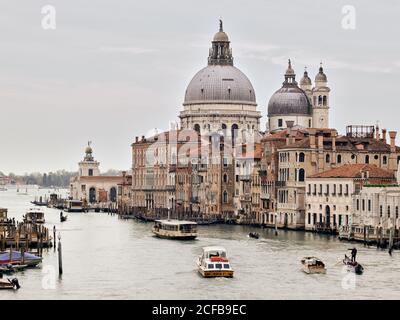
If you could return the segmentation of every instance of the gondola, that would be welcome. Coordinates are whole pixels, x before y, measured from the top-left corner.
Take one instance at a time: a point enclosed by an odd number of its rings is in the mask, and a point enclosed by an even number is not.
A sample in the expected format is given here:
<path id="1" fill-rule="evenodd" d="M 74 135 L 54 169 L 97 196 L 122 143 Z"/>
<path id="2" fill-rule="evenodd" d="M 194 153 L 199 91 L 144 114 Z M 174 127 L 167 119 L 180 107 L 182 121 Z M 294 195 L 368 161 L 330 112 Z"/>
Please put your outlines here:
<path id="1" fill-rule="evenodd" d="M 67 216 L 65 216 L 61 215 L 60 218 L 60 222 L 64 222 L 67 221 Z"/>
<path id="2" fill-rule="evenodd" d="M 14 279 L 5 279 L 7 280 L 0 279 L 0 290 L 18 290 L 20 287 L 19 283 L 17 278 L 12 278 Z"/>
<path id="3" fill-rule="evenodd" d="M 343 260 L 343 264 L 347 266 L 348 271 L 350 271 L 360 275 L 361 274 L 363 273 L 364 269 L 362 265 L 355 261 L 353 262 L 346 254 L 345 257 Z"/>

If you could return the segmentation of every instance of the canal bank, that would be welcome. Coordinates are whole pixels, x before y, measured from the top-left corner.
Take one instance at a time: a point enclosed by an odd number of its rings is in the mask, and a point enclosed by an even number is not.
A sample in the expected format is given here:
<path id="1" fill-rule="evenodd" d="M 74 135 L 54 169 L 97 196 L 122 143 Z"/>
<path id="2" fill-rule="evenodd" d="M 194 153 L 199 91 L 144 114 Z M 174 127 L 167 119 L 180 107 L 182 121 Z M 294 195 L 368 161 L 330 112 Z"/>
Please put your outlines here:
<path id="1" fill-rule="evenodd" d="M 70 213 L 67 222 L 59 223 L 59 210 L 45 208 L 46 226 L 51 227 L 55 225 L 62 237 L 63 251 L 63 279 L 58 278 L 57 252 L 53 249 L 43 250 L 43 267 L 18 274 L 21 289 L 16 292 L 0 292 L 0 299 L 341 299 L 400 299 L 399 286 L 394 280 L 400 269 L 400 261 L 395 251 L 391 258 L 387 252 L 353 243 L 342 242 L 332 236 L 283 230 L 276 237 L 273 229 L 256 229 L 260 236 L 259 240 L 248 238 L 248 232 L 256 230 L 250 226 L 222 225 L 199 226 L 199 236 L 197 240 L 180 242 L 155 238 L 151 231 L 152 224 L 131 220 L 123 220 L 105 213 Z M 195 261 L 203 246 L 221 245 L 227 249 L 236 275 L 231 279 L 204 279 L 197 273 Z M 18 196 L 11 190 L 0 193 L 0 206 L 9 208 L 9 216 L 18 219 L 30 206 L 30 202 L 37 192 L 48 192 L 48 190 L 31 191 L 30 196 Z M 358 249 L 358 259 L 365 268 L 365 274 L 356 277 L 344 271 L 340 261 L 354 244 Z M 301 270 L 300 258 L 309 255 L 317 255 L 327 264 L 327 275 L 306 275 Z M 355 288 L 351 285 L 355 280 Z"/>

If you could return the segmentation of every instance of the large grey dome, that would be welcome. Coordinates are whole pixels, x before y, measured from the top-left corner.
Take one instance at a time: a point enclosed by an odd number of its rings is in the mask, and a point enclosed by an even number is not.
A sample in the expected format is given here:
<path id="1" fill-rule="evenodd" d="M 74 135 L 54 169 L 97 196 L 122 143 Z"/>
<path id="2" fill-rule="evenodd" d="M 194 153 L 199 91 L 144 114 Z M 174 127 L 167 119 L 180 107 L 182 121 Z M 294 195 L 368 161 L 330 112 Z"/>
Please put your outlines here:
<path id="1" fill-rule="evenodd" d="M 232 65 L 227 65 L 211 64 L 199 71 L 190 82 L 186 90 L 185 96 L 184 105 L 193 104 L 226 103 L 235 103 L 252 105 L 256 105 L 256 99 L 254 89 L 250 81 L 244 73 Z"/>
<path id="2" fill-rule="evenodd" d="M 311 115 L 311 105 L 309 100 L 306 94 L 303 90 L 296 86 L 284 86 L 275 92 L 270 99 L 268 105 L 268 116 L 281 115 Z"/>

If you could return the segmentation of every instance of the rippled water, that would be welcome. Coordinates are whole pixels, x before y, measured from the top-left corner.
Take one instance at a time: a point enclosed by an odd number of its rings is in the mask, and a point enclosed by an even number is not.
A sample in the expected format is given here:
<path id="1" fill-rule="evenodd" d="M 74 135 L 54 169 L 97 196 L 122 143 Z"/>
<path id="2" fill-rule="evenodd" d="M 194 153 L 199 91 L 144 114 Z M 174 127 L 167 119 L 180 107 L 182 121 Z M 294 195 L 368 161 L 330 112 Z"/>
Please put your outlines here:
<path id="1" fill-rule="evenodd" d="M 360 243 L 353 244 L 323 235 L 292 231 L 280 231 L 277 237 L 271 229 L 256 229 L 248 227 L 220 225 L 199 227 L 199 236 L 197 240 L 183 242 L 159 239 L 152 236 L 151 225 L 131 220 L 121 220 L 106 213 L 69 213 L 67 222 L 60 224 L 59 211 L 45 208 L 46 225 L 51 228 L 55 225 L 62 237 L 64 274 L 58 279 L 57 253 L 51 249 L 43 253 L 44 261 L 42 267 L 16 274 L 22 287 L 19 291 L 0 291 L 0 299 L 373 299 L 400 299 L 399 273 L 400 269 L 400 252 L 395 251 L 392 257 L 385 251 L 365 247 Z M 234 278 L 203 279 L 196 271 L 195 260 L 203 246 L 218 245 L 226 248 L 235 272 Z M 17 195 L 13 189 L 0 193 L 0 207 L 9 208 L 9 216 L 20 220 L 36 194 L 49 194 L 48 190 L 28 189 L 29 196 Z M 301 271 L 300 258 L 308 255 L 316 255 L 326 263 L 328 270 L 326 275 L 307 275 Z M 344 270 L 339 261 L 354 244 L 358 249 L 358 260 L 365 268 L 364 275 L 357 276 Z M 246 237 L 251 230 L 259 232 L 261 236 L 259 240 Z"/>

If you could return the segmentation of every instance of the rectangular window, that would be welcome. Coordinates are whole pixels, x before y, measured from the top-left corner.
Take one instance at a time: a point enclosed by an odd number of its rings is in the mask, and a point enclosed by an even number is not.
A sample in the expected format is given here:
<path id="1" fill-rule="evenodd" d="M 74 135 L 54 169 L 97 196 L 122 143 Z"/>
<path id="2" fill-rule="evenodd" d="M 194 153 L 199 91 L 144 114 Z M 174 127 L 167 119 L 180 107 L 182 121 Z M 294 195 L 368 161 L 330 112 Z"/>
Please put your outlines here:
<path id="1" fill-rule="evenodd" d="M 214 269 L 214 265 L 212 264 L 208 264 L 208 269 Z"/>
<path id="2" fill-rule="evenodd" d="M 88 169 L 88 174 L 89 176 L 93 176 L 93 169 Z"/>
<path id="3" fill-rule="evenodd" d="M 389 219 L 390 217 L 390 206 L 388 206 L 387 209 L 387 215 Z"/>
<path id="4" fill-rule="evenodd" d="M 369 198 L 368 203 L 368 211 L 371 211 L 371 201 Z"/>
<path id="5" fill-rule="evenodd" d="M 283 125 L 283 120 L 282 119 L 278 119 L 278 127 L 282 127 Z"/>
<path id="6" fill-rule="evenodd" d="M 308 213 L 308 224 L 311 224 L 311 213 Z"/>
<path id="7" fill-rule="evenodd" d="M 362 203 L 362 211 L 365 211 L 365 201 L 363 198 Z"/>
<path id="8" fill-rule="evenodd" d="M 215 264 L 216 269 L 222 269 L 222 264 Z"/>
<path id="9" fill-rule="evenodd" d="M 224 264 L 224 268 L 227 269 L 231 268 L 230 267 L 229 264 Z"/>
<path id="10" fill-rule="evenodd" d="M 384 216 L 383 215 L 383 208 L 381 204 L 380 209 L 380 217 Z"/>

